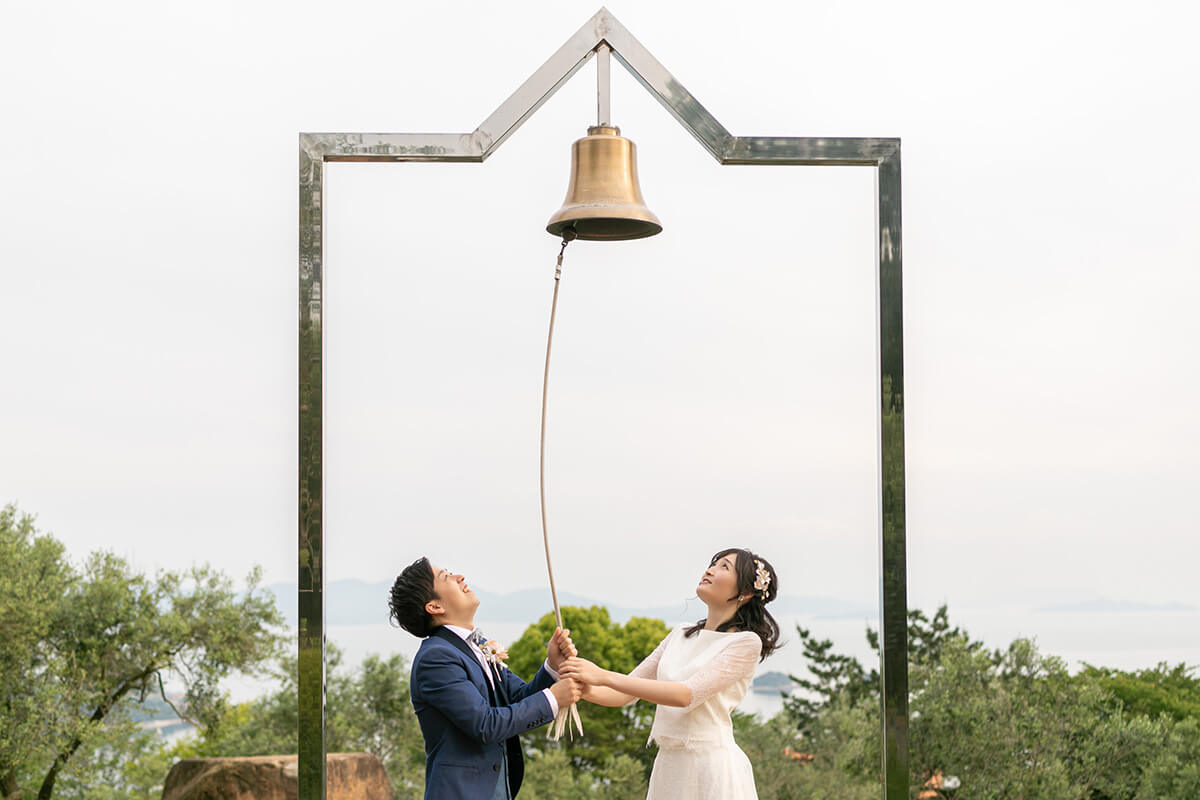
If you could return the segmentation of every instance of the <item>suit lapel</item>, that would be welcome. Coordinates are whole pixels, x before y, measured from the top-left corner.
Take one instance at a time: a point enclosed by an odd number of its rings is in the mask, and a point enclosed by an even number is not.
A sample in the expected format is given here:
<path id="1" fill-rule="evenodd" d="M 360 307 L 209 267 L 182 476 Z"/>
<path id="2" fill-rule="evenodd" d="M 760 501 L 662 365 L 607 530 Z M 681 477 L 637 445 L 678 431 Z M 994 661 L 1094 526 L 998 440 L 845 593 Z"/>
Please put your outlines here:
<path id="1" fill-rule="evenodd" d="M 498 705 L 506 707 L 510 705 L 508 692 L 502 677 L 502 667 L 494 664 L 490 666 L 494 680 L 495 688 L 498 701 Z"/>
<path id="2" fill-rule="evenodd" d="M 491 682 L 482 672 L 483 668 L 480 664 L 478 658 L 467 643 L 454 633 L 439 626 L 432 631 L 431 635 L 443 639 L 461 652 L 480 675 L 486 688 L 490 705 L 498 706 L 496 692 L 492 690 Z"/>

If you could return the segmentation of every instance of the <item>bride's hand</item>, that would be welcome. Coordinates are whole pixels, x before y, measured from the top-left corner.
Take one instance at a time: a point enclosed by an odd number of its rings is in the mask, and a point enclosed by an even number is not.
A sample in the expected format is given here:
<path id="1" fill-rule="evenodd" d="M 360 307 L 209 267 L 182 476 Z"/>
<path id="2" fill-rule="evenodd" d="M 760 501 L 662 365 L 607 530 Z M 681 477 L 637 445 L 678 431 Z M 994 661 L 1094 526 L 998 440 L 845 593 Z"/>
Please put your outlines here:
<path id="1" fill-rule="evenodd" d="M 597 694 L 597 687 L 591 686 L 586 684 L 582 684 L 581 695 L 582 700 L 595 703 Z"/>
<path id="2" fill-rule="evenodd" d="M 602 684 L 604 670 L 586 659 L 573 657 L 566 660 L 561 670 L 559 670 L 560 675 L 569 676 L 584 684 L 593 686 Z"/>

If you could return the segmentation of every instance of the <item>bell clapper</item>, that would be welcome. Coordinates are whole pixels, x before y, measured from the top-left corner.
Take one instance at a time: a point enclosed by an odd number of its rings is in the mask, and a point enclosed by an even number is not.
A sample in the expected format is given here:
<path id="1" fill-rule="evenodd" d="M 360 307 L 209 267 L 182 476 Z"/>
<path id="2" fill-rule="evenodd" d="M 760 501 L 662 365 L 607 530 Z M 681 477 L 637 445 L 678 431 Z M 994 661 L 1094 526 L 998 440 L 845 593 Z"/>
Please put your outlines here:
<path id="1" fill-rule="evenodd" d="M 564 252 L 567 245 L 577 237 L 577 233 L 572 225 L 562 230 L 562 246 L 558 255 L 555 273 L 555 281 L 558 281 L 560 278 Z"/>

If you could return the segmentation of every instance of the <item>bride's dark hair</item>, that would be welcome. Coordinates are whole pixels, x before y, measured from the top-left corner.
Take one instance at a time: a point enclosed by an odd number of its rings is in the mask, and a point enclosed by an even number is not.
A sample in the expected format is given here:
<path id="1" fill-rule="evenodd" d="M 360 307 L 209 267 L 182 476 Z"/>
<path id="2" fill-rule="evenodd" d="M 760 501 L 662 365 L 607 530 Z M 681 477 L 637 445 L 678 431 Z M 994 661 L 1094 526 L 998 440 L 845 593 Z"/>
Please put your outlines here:
<path id="1" fill-rule="evenodd" d="M 714 555 L 709 563 L 711 567 L 728 554 L 736 554 L 737 595 L 733 597 L 750 595 L 750 599 L 739 607 L 732 618 L 719 626 L 716 631 L 723 632 L 732 628 L 755 633 L 761 639 L 761 661 L 776 650 L 780 632 L 778 624 L 765 606 L 778 595 L 778 580 L 774 569 L 767 560 L 743 548 L 729 548 Z M 757 590 L 754 586 L 759 579 L 758 572 L 760 568 L 770 577 L 765 589 Z M 708 619 L 702 619 L 684 631 L 686 637 L 690 637 L 703 628 Z"/>

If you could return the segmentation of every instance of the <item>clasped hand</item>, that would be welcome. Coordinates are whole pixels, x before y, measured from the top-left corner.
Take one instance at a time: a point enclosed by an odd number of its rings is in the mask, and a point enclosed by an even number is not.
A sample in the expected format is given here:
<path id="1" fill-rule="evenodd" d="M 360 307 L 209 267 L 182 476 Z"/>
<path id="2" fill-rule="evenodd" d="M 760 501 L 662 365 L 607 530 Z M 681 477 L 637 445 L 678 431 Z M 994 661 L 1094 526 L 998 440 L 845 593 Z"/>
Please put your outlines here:
<path id="1" fill-rule="evenodd" d="M 582 694 L 583 698 L 595 702 L 598 695 L 591 690 L 606 685 L 606 677 L 609 673 L 592 662 L 578 656 L 577 650 L 570 638 L 570 629 L 556 628 L 554 635 L 547 646 L 547 660 L 551 669 L 559 675 L 561 683 L 571 684 L 562 688 L 563 692 L 572 691 L 571 702 L 578 700 Z"/>
<path id="2" fill-rule="evenodd" d="M 577 656 L 577 651 L 571 639 L 569 629 L 557 628 L 547 646 L 547 662 L 551 670 L 559 674 L 559 680 L 550 688 L 561 710 L 580 700 L 583 687 L 575 677 L 562 674 L 567 661 Z"/>
<path id="3" fill-rule="evenodd" d="M 576 656 L 567 659 L 561 668 L 557 670 L 562 677 L 570 677 L 586 686 L 596 686 L 603 685 L 606 671 L 590 661 Z"/>

